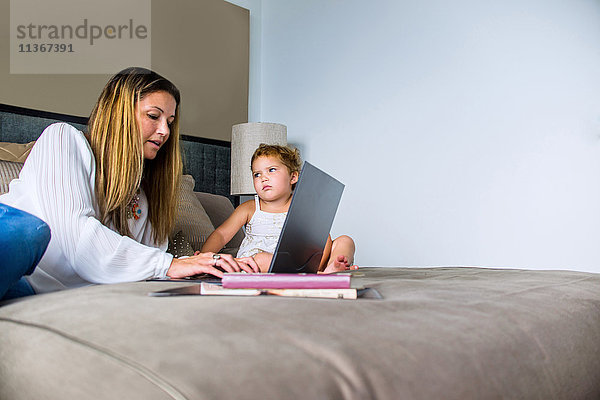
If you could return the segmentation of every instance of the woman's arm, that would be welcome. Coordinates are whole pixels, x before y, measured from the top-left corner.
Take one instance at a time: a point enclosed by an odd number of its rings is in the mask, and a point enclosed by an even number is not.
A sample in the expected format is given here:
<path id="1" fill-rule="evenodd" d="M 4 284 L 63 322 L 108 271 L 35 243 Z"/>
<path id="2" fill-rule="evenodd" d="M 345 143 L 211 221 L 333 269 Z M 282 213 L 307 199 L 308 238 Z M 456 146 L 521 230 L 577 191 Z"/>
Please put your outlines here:
<path id="1" fill-rule="evenodd" d="M 244 203 L 237 207 L 225 222 L 215 229 L 211 235 L 207 239 L 202 247 L 201 252 L 217 252 L 221 250 L 250 219 L 251 213 L 254 209 L 254 201 L 252 200 Z"/>
<path id="2" fill-rule="evenodd" d="M 67 286 L 74 273 L 86 281 L 93 283 L 112 283 L 141 280 L 154 277 L 176 276 L 180 277 L 205 272 L 219 276 L 222 272 L 214 267 L 215 263 L 226 271 L 239 271 L 240 267 L 232 257 L 222 256 L 222 260 L 215 261 L 212 254 L 206 254 L 183 260 L 174 260 L 173 256 L 156 247 L 144 245 L 129 237 L 123 236 L 101 223 L 97 218 L 98 213 L 95 196 L 95 159 L 87 140 L 79 131 L 67 124 L 53 124 L 41 135 L 28 158 L 20 176 L 21 184 L 33 193 L 36 214 L 51 227 L 52 237 L 46 253 L 47 259 L 44 270 Z"/>
<path id="3" fill-rule="evenodd" d="M 65 124 L 53 124 L 39 138 L 22 171 L 22 179 L 30 182 L 34 187 L 34 193 L 39 197 L 36 202 L 40 210 L 40 216 L 51 228 L 52 236 L 48 251 L 59 258 L 65 257 L 69 265 L 51 265 L 54 274 L 59 275 L 68 274 L 70 268 L 86 281 L 97 283 L 109 283 L 140 280 L 152 277 L 164 277 L 172 262 L 172 256 L 156 248 L 143 245 L 128 237 L 122 236 L 101 223 L 96 217 L 97 213 L 94 187 L 95 181 L 95 162 L 93 154 L 84 136 L 72 126 Z"/>

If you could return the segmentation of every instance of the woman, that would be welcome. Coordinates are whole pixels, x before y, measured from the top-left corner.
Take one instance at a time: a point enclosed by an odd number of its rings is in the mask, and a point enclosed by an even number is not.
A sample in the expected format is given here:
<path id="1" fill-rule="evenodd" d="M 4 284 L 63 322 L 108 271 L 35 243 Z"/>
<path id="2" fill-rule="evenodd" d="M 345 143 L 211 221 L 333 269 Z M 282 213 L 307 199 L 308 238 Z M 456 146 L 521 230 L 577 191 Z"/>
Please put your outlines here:
<path id="1" fill-rule="evenodd" d="M 18 179 L 11 184 L 9 193 L 0 198 L 0 202 L 17 207 L 38 217 L 49 225 L 52 235 L 46 252 L 28 281 L 35 294 L 97 283 L 112 283 L 166 277 L 178 278 L 203 273 L 222 276 L 222 271 L 258 271 L 258 266 L 251 260 L 238 263 L 232 256 L 203 253 L 184 259 L 177 259 L 165 252 L 174 223 L 178 185 L 182 169 L 178 130 L 180 93 L 172 83 L 152 71 L 141 68 L 128 68 L 118 73 L 107 83 L 90 117 L 87 137 L 70 125 L 62 123 L 50 125 L 41 135 L 28 158 Z"/>

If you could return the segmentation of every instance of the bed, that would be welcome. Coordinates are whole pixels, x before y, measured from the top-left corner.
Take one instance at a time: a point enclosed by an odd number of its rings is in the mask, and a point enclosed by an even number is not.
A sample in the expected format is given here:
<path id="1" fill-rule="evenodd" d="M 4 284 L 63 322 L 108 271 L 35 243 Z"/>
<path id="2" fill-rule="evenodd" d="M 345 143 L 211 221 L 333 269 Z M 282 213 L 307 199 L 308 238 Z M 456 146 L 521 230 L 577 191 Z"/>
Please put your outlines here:
<path id="1" fill-rule="evenodd" d="M 384 299 L 331 300 L 327 299 L 285 298 L 274 296 L 242 297 L 202 296 L 150 297 L 147 293 L 190 284 L 159 282 L 144 282 L 96 286 L 36 296 L 0 307 L 0 399 L 54 398 L 59 399 L 516 399 L 600 399 L 600 275 L 579 272 L 468 268 L 360 268 L 352 278 L 354 285 L 376 288 Z"/>
<path id="2" fill-rule="evenodd" d="M 148 293 L 190 285 L 182 282 L 142 282 L 92 286 L 20 299 L 0 306 L 0 399 L 410 399 L 600 399 L 600 274 L 566 271 L 540 271 L 455 267 L 423 268 L 385 267 L 362 267 L 353 273 L 353 286 L 374 288 L 384 297 L 349 300 L 286 298 L 274 296 L 243 297 L 199 296 L 151 297 Z M 195 172 L 197 190 L 226 194 L 229 183 L 229 150 L 226 145 L 185 140 L 183 146 L 197 146 L 186 155 L 186 170 Z M 31 125 L 41 115 L 5 106 L 0 112 L 0 141 L 31 141 L 23 133 L 42 130 Z M 44 118 L 64 120 L 70 116 L 44 114 Z"/>

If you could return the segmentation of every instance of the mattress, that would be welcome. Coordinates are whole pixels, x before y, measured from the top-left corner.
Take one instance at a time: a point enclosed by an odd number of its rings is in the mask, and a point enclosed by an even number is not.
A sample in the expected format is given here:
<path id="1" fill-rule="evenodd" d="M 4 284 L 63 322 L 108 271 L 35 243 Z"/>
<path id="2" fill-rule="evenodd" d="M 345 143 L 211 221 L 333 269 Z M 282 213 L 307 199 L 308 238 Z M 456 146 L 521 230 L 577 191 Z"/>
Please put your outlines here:
<path id="1" fill-rule="evenodd" d="M 0 307 L 0 398 L 128 399 L 595 399 L 600 398 L 600 275 L 580 272 L 447 267 L 441 268 L 385 268 L 361 268 L 353 274 L 353 285 L 375 288 L 384 299 L 331 300 L 268 296 L 248 297 L 204 296 L 149 297 L 147 293 L 187 285 L 182 283 L 144 282 L 94 286 L 35 296 Z"/>

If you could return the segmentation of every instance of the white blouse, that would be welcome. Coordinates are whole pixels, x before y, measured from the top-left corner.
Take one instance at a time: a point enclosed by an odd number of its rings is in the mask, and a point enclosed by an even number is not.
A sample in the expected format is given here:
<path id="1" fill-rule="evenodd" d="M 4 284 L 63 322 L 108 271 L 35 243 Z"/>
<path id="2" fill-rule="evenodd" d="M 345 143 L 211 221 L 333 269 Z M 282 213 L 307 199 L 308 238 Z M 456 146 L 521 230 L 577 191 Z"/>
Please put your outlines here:
<path id="1" fill-rule="evenodd" d="M 152 238 L 152 227 L 147 219 L 148 205 L 146 195 L 141 190 L 139 203 L 142 213 L 138 220 L 129 219 L 129 227 L 134 239 L 120 235 L 111 227 L 104 226 L 98 219 L 99 213 L 95 195 L 95 160 L 90 146 L 83 133 L 66 123 L 58 123 L 49 126 L 40 136 L 27 159 L 18 178 L 10 183 L 9 192 L 0 197 L 0 202 L 31 213 L 46 222 L 51 230 L 51 240 L 45 253 L 32 275 L 27 278 L 37 293 L 41 293 L 88 285 L 92 283 L 112 283 L 142 280 L 153 277 L 165 277 L 173 256 L 167 253 L 167 241 L 156 245 Z"/>

